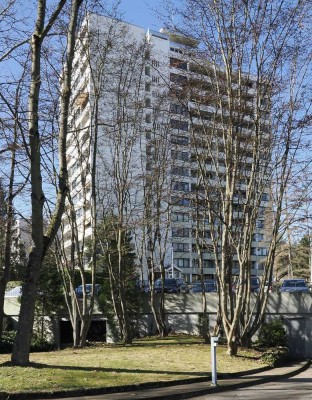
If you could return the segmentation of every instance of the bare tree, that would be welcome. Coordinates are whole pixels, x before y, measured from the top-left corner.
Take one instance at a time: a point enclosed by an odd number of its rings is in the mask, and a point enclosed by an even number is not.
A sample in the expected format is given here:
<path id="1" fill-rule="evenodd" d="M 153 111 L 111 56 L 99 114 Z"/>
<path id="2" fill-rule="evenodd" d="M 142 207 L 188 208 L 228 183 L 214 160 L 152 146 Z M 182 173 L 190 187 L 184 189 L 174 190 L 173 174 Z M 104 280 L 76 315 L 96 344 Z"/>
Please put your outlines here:
<path id="1" fill-rule="evenodd" d="M 56 234 L 61 222 L 61 218 L 64 208 L 67 189 L 66 144 L 68 110 L 69 104 L 71 83 L 72 63 L 79 8 L 82 0 L 72 1 L 68 26 L 66 60 L 62 77 L 62 91 L 60 99 L 59 154 L 59 182 L 55 212 L 48 225 L 46 232 L 44 234 L 44 227 L 43 208 L 45 200 L 42 183 L 42 169 L 40 123 L 39 115 L 40 103 L 41 67 L 42 48 L 44 41 L 62 12 L 66 1 L 60 1 L 52 11 L 47 20 L 46 9 L 46 1 L 39 0 L 37 4 L 37 15 L 35 27 L 30 40 L 31 68 L 31 80 L 28 99 L 29 137 L 29 148 L 28 153 L 30 165 L 31 197 L 31 203 L 32 213 L 31 218 L 33 247 L 29 255 L 23 287 L 18 329 L 12 355 L 12 364 L 17 365 L 26 365 L 29 361 L 30 344 L 33 326 L 37 285 L 43 259 Z"/>
<path id="2" fill-rule="evenodd" d="M 147 265 L 150 290 L 150 298 L 152 311 L 158 332 L 161 337 L 166 337 L 170 331 L 165 319 L 165 305 L 164 280 L 166 276 L 166 269 L 168 274 L 173 265 L 168 266 L 168 254 L 171 254 L 172 249 L 172 245 L 169 241 L 170 234 L 172 201 L 178 201 L 172 197 L 171 154 L 172 147 L 170 139 L 170 112 L 168 98 L 168 92 L 163 88 L 157 100 L 154 101 L 150 127 L 146 130 L 147 136 L 146 159 L 146 172 L 142 178 L 144 190 L 144 214 L 143 223 L 137 231 L 138 234 L 143 233 L 143 237 L 141 240 L 144 246 L 143 251 L 143 265 Z M 162 290 L 159 297 L 155 295 L 155 281 L 158 277 L 162 280 Z"/>
<path id="3" fill-rule="evenodd" d="M 19 16 L 17 12 L 19 5 L 18 1 L 1 1 L 0 22 L 2 35 L 0 41 L 0 60 L 2 71 L 2 75 L 0 87 L 1 118 L 0 121 L 0 153 L 1 161 L 5 167 L 2 174 L 2 184 L 7 187 L 4 206 L 6 211 L 2 223 L 3 234 L 1 235 L 3 240 L 2 272 L 0 280 L 0 336 L 2 336 L 3 322 L 4 313 L 3 309 L 5 292 L 8 281 L 9 281 L 12 268 L 12 232 L 14 223 L 15 213 L 13 201 L 16 196 L 25 185 L 25 182 L 20 183 L 16 178 L 19 169 L 21 168 L 24 156 L 22 149 L 24 145 L 23 138 L 24 128 L 22 112 L 23 104 L 23 88 L 25 87 L 26 65 L 25 58 L 18 58 L 16 54 L 22 54 L 24 50 L 21 49 L 28 39 L 29 34 L 22 29 L 22 25 L 25 20 L 25 16 Z M 17 57 L 18 61 L 14 61 Z"/>
<path id="4" fill-rule="evenodd" d="M 228 354 L 236 354 L 237 344 L 249 345 L 252 337 L 262 323 L 267 296 L 263 283 L 271 277 L 276 246 L 280 236 L 285 190 L 293 169 L 304 167 L 296 162 L 303 144 L 310 113 L 310 103 L 304 96 L 310 88 L 307 74 L 310 63 L 310 50 L 299 46 L 307 32 L 306 25 L 311 11 L 309 2 L 296 2 L 290 5 L 284 2 L 253 1 L 248 3 L 241 1 L 184 1 L 178 13 L 182 25 L 174 26 L 178 31 L 191 37 L 201 45 L 186 52 L 190 74 L 185 84 L 187 93 L 187 103 L 190 113 L 193 140 L 200 172 L 199 176 L 208 210 L 212 243 L 214 248 L 216 271 L 219 284 L 222 321 L 228 343 Z M 261 225 L 266 225 L 270 232 L 266 232 L 265 256 L 260 266 L 263 279 L 259 295 L 252 301 L 250 290 L 251 258 L 255 235 L 262 233 L 258 230 Z M 238 276 L 240 284 L 236 293 L 232 292 L 232 278 L 234 274 Z"/>

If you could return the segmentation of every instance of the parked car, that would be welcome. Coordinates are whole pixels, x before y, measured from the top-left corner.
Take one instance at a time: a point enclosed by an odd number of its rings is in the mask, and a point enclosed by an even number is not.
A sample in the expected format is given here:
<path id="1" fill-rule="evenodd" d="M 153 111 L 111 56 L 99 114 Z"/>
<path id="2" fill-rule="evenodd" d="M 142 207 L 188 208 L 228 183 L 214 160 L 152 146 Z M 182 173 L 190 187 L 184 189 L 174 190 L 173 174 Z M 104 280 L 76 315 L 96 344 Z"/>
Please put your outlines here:
<path id="1" fill-rule="evenodd" d="M 204 283 L 204 290 L 206 293 L 209 292 L 217 292 L 217 288 L 215 280 L 211 279 L 212 280 L 205 280 Z M 202 292 L 202 284 L 199 280 L 198 282 L 195 282 L 191 290 L 192 293 L 195 293 Z"/>
<path id="2" fill-rule="evenodd" d="M 284 279 L 284 280 L 280 288 L 280 292 L 309 292 L 310 289 L 309 288 L 305 280 L 306 279 Z"/>
<path id="3" fill-rule="evenodd" d="M 161 277 L 155 281 L 154 288 L 155 293 L 161 293 L 162 291 L 162 287 L 165 293 L 180 293 L 181 291 L 181 285 L 183 290 L 182 282 L 179 280 L 175 278 L 165 278 L 164 282 L 164 286 L 162 286 L 162 281 Z"/>
<path id="4" fill-rule="evenodd" d="M 82 297 L 83 295 L 83 285 L 79 285 L 75 290 L 76 293 L 78 297 Z M 92 284 L 86 284 L 85 286 L 86 294 L 89 295 L 91 294 L 92 290 Z M 99 295 L 99 294 L 101 290 L 101 285 L 99 284 L 95 284 L 95 295 Z"/>

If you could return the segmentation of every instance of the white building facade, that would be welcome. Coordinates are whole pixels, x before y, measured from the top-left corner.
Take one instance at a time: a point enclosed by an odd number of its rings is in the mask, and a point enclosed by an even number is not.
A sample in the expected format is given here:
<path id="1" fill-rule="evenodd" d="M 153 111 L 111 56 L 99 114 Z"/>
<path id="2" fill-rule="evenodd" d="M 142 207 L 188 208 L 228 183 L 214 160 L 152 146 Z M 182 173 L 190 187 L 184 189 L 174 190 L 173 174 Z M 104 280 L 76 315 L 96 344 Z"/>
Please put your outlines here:
<path id="1" fill-rule="evenodd" d="M 182 276 L 189 282 L 195 280 L 200 273 L 200 264 L 205 277 L 213 277 L 215 273 L 215 256 L 212 238 L 218 229 L 212 229 L 205 197 L 215 187 L 223 184 L 219 177 L 226 172 L 221 150 L 217 158 L 211 149 L 215 144 L 215 138 L 210 140 L 206 133 L 210 129 L 212 139 L 224 122 L 220 121 L 211 96 L 210 81 L 189 57 L 187 49 L 194 49 L 194 41 L 167 33 L 148 30 L 126 23 L 91 14 L 85 22 L 75 56 L 68 152 L 67 156 L 71 198 L 75 212 L 78 231 L 81 239 L 92 235 L 94 224 L 112 215 L 131 232 L 135 245 L 138 262 L 146 278 L 149 268 L 164 268 L 168 277 L 172 274 Z M 268 192 L 263 194 L 251 248 L 251 275 L 261 275 L 262 264 L 267 254 L 269 237 L 266 227 L 266 210 L 271 206 Z M 64 220 L 65 247 L 69 248 L 72 242 L 72 225 L 68 222 L 71 217 L 68 212 Z M 252 126 L 244 116 L 239 130 L 252 136 Z M 241 165 L 242 175 L 248 175 L 252 160 L 247 155 Z M 245 194 L 242 180 L 236 206 L 238 221 L 240 213 L 240 200 Z M 252 109 L 254 90 L 249 80 L 250 87 L 247 91 L 249 105 Z M 205 173 L 199 160 L 205 158 Z M 213 224 L 222 225 L 221 219 Z M 201 82 L 201 86 L 196 88 L 196 82 Z M 233 256 L 233 268 L 237 261 Z M 202 264 L 197 261 L 200 255 Z"/>

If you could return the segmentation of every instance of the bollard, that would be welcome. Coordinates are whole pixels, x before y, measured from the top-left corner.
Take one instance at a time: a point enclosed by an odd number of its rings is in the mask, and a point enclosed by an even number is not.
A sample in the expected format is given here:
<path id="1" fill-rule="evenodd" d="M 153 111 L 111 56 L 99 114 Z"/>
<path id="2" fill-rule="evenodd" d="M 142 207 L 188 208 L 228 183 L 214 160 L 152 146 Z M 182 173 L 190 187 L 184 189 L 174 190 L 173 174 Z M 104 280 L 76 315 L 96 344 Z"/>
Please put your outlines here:
<path id="1" fill-rule="evenodd" d="M 218 337 L 216 336 L 211 336 L 211 363 L 212 379 L 211 386 L 217 386 L 217 371 L 216 352 L 216 348 L 218 341 Z"/>

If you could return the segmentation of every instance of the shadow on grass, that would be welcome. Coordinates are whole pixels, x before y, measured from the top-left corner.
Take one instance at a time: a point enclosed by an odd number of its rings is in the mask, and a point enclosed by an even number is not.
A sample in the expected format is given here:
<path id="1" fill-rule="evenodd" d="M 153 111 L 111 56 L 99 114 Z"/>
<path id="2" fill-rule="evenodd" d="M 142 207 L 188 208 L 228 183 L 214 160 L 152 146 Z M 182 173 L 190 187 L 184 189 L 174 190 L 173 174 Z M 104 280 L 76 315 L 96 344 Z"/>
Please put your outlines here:
<path id="1" fill-rule="evenodd" d="M 190 345 L 205 345 L 205 343 L 201 341 L 193 342 L 188 342 L 184 341 L 173 343 L 175 342 L 169 342 L 158 340 L 160 341 L 150 342 L 135 342 L 128 346 L 131 347 L 151 347 L 170 346 Z M 122 345 L 120 346 L 124 346 L 126 345 Z"/>
<path id="2" fill-rule="evenodd" d="M 251 360 L 258 361 L 262 358 L 261 357 L 260 355 L 255 356 L 247 355 L 242 355 L 244 354 L 241 355 L 239 354 L 234 357 L 239 358 L 241 358 Z"/>
<path id="3" fill-rule="evenodd" d="M 137 369 L 115 368 L 90 367 L 72 366 L 53 365 L 37 363 L 30 362 L 27 367 L 29 368 L 42 369 L 51 369 L 70 370 L 74 371 L 97 372 L 104 372 L 127 373 L 146 374 L 175 375 L 205 377 L 209 375 L 209 374 L 203 372 L 171 371 L 167 371 L 163 370 L 161 371 L 155 370 Z M 9 361 L 4 363 L 0 364 L 0 367 L 12 367 L 12 365 Z"/>

